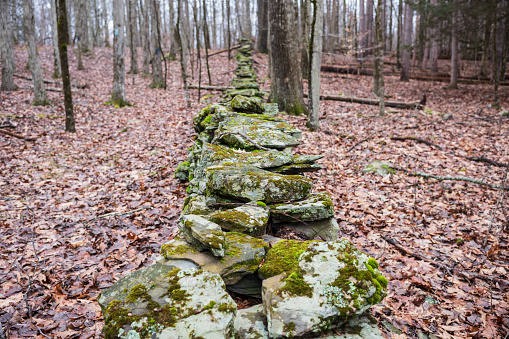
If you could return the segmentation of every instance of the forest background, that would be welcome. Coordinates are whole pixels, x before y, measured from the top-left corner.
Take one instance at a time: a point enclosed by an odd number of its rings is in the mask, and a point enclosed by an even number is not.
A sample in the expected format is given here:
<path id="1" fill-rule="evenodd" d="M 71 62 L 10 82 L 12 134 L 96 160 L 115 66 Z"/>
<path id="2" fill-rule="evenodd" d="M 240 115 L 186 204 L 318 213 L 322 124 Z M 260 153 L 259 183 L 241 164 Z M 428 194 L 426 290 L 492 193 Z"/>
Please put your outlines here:
<path id="1" fill-rule="evenodd" d="M 306 112 L 308 101 L 302 99 L 310 87 L 312 50 L 311 28 L 322 13 L 319 103 L 314 127 L 306 115 L 285 117 L 305 132 L 297 154 L 325 154 L 321 172 L 309 174 L 318 189 L 332 194 L 341 234 L 381 262 L 381 269 L 390 279 L 388 297 L 371 309 L 386 337 L 451 338 L 455 337 L 506 338 L 509 332 L 507 175 L 509 167 L 509 90 L 506 73 L 509 44 L 508 0 L 473 1 L 459 0 L 358 0 L 275 1 L 223 0 L 182 1 L 166 0 L 0 0 L 0 47 L 2 74 L 0 103 L 0 337 L 100 338 L 103 323 L 101 312 L 95 300 L 99 293 L 123 276 L 152 262 L 162 244 L 176 235 L 176 223 L 185 193 L 185 185 L 173 178 L 173 172 L 193 141 L 192 116 L 206 105 L 217 101 L 234 76 L 236 39 L 243 37 L 250 39 L 258 52 L 254 57 L 259 80 L 271 99 L 275 98 L 274 82 L 286 78 L 274 69 L 278 61 L 274 37 L 289 39 L 298 100 Z M 383 176 L 362 170 L 374 160 L 391 162 L 390 170 Z M 270 14 L 278 6 L 290 19 L 285 26 L 274 26 Z M 240 308 L 260 301 L 238 298 Z M 64 49 L 68 54 L 68 77 L 62 57 Z M 278 236 L 294 237 L 290 232 Z"/>

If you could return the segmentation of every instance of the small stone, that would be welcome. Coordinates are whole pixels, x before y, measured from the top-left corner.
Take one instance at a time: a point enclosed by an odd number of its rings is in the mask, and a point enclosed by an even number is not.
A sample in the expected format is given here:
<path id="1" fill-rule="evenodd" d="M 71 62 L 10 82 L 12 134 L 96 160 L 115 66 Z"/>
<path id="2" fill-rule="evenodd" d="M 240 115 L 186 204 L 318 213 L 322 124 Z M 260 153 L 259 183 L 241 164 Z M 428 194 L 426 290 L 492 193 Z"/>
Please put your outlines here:
<path id="1" fill-rule="evenodd" d="M 230 104 L 233 110 L 238 112 L 255 113 L 262 113 L 264 110 L 263 105 L 261 99 L 253 97 L 247 97 L 240 95 L 236 95 Z"/>
<path id="2" fill-rule="evenodd" d="M 182 214 L 207 215 L 213 212 L 212 211 L 207 205 L 206 202 L 206 197 L 202 195 L 196 195 L 196 197 L 190 199 L 188 203 L 187 203 L 182 211 Z"/>
<path id="3" fill-rule="evenodd" d="M 246 309 L 238 310 L 237 313 L 234 324 L 235 331 L 235 335 L 237 338 L 250 339 L 269 339 L 266 323 L 266 318 L 263 312 L 263 305 L 257 305 Z"/>
<path id="4" fill-rule="evenodd" d="M 269 218 L 269 212 L 264 208 L 255 204 L 246 204 L 233 209 L 214 213 L 210 215 L 210 220 L 221 226 L 223 230 L 235 232 L 240 232 L 255 236 L 263 235 L 265 232 Z"/>
<path id="5" fill-rule="evenodd" d="M 375 160 L 365 167 L 363 169 L 364 172 L 374 172 L 382 176 L 384 176 L 395 173 L 394 166 L 392 163 L 385 161 L 381 161 Z"/>
<path id="6" fill-rule="evenodd" d="M 329 193 L 323 192 L 325 193 L 312 193 L 310 196 L 303 200 L 297 201 L 291 203 L 272 205 L 269 206 L 272 220 L 277 222 L 286 221 L 292 222 L 305 221 L 313 221 L 327 219 L 334 216 L 334 209 L 331 197 Z"/>
<path id="7" fill-rule="evenodd" d="M 499 112 L 498 115 L 502 117 L 509 118 L 509 110 L 503 110 Z"/>
<path id="8" fill-rule="evenodd" d="M 191 214 L 189 215 L 182 215 L 179 224 L 179 229 L 189 243 L 200 250 L 210 250 L 215 256 L 220 257 L 224 256 L 225 250 L 225 243 L 224 234 L 221 230 L 220 226 L 200 216 Z"/>

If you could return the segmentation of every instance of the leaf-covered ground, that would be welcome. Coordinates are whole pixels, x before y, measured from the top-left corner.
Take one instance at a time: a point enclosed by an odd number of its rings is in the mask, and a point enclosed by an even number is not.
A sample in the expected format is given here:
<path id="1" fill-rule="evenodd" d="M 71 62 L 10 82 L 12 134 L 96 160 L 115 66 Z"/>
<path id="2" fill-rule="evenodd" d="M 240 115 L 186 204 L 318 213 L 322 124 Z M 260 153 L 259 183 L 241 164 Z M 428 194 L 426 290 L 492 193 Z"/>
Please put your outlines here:
<path id="1" fill-rule="evenodd" d="M 7 119 L 17 127 L 10 132 L 38 139 L 32 142 L 0 134 L 0 320 L 8 337 L 92 338 L 101 336 L 102 316 L 95 299 L 100 292 L 128 273 L 150 264 L 162 244 L 176 235 L 175 225 L 185 194 L 185 186 L 172 177 L 177 164 L 185 159 L 187 149 L 193 142 L 192 117 L 200 108 L 219 99 L 220 93 L 201 92 L 214 95 L 198 102 L 196 90 L 191 90 L 192 108 L 187 108 L 177 60 L 169 63 L 167 91 L 149 89 L 150 78 L 127 75 L 126 80 L 126 97 L 133 106 L 118 109 L 108 106 L 112 76 L 112 49 L 97 49 L 95 59 L 84 58 L 85 70 L 76 72 L 76 55 L 70 52 L 72 81 L 90 87 L 74 90 L 77 134 L 63 132 L 64 120 L 63 101 L 60 92 L 48 92 L 54 106 L 32 107 L 31 82 L 20 78 L 15 81 L 22 89 L 16 92 L 0 92 L 0 124 Z M 328 101 L 321 103 L 322 129 L 317 133 L 304 132 L 304 143 L 294 151 L 309 154 L 324 153 L 323 170 L 313 175 L 316 191 L 329 191 L 333 196 L 341 234 L 378 259 L 383 272 L 390 280 L 388 297 L 372 310 L 387 337 L 424 337 L 431 334 L 441 338 L 477 337 L 482 338 L 504 337 L 509 330 L 508 301 L 508 193 L 466 181 L 438 181 L 410 175 L 415 172 L 454 177 L 467 177 L 500 186 L 508 169 L 489 163 L 472 161 L 469 157 L 484 157 L 500 163 L 509 163 L 509 119 L 501 119 L 489 105 L 493 100 L 492 86 L 460 85 L 458 90 L 445 89 L 445 83 L 419 82 L 401 83 L 393 76 L 386 78 L 386 92 L 392 100 L 417 101 L 425 92 L 428 102 L 425 111 L 391 110 L 384 119 L 377 117 L 378 107 Z M 370 97 L 372 78 L 322 73 L 322 93 Z M 212 84 L 228 85 L 236 65 L 221 54 L 211 58 Z M 373 160 L 390 161 L 397 170 L 384 177 L 361 170 Z M 45 79 L 50 79 L 52 70 L 52 48 L 45 47 L 40 50 Z M 21 45 L 16 50 L 18 75 L 31 76 L 25 68 L 27 53 Z M 268 89 L 266 56 L 255 55 L 259 78 Z M 509 91 L 507 87 L 500 90 L 502 107 L 509 107 Z M 305 117 L 287 117 L 305 132 Z M 24 302 L 28 276 L 34 279 L 27 297 L 31 313 Z M 391 140 L 391 137 L 414 137 L 428 142 Z M 205 66 L 202 82 L 207 84 Z M 51 83 L 46 88 L 61 88 Z"/>

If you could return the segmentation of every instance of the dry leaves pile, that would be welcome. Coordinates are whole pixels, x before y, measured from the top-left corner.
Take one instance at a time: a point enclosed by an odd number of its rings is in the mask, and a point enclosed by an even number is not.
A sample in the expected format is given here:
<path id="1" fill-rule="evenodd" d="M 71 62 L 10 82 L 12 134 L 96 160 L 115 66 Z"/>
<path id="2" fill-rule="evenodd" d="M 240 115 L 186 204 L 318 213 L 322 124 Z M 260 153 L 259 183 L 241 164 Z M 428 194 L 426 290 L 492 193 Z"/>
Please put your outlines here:
<path id="1" fill-rule="evenodd" d="M 87 83 L 91 88 L 74 90 L 77 134 L 65 134 L 61 93 L 48 92 L 55 106 L 31 107 L 32 93 L 27 89 L 10 93 L 0 92 L 0 120 L 9 119 L 15 126 L 14 133 L 37 138 L 33 143 L 0 134 L 0 319 L 9 337 L 98 338 L 103 324 L 100 310 L 95 300 L 100 291 L 131 271 L 150 264 L 162 244 L 175 235 L 175 225 L 186 188 L 172 177 L 178 162 L 184 160 L 193 137 L 191 118 L 207 101 L 198 102 L 196 90 L 191 91 L 193 108 L 187 109 L 177 61 L 170 62 L 167 91 L 147 89 L 150 79 L 128 75 L 126 79 L 126 97 L 134 106 L 118 109 L 107 105 L 111 88 L 111 49 L 96 49 L 96 59 L 85 59 L 85 71 L 76 71 L 75 53 L 70 53 L 71 74 L 74 83 Z M 500 185 L 507 168 L 467 159 L 482 156 L 501 163 L 509 163 L 509 122 L 500 118 L 489 105 L 492 99 L 492 86 L 460 85 L 460 90 L 446 90 L 443 83 L 421 82 L 400 83 L 396 77 L 388 77 L 386 92 L 395 100 L 419 100 L 426 92 L 429 111 L 391 111 L 385 119 L 375 117 L 379 108 L 338 102 L 322 102 L 322 129 L 316 133 L 304 132 L 304 142 L 295 151 L 308 154 L 324 153 L 323 170 L 314 175 L 315 191 L 326 190 L 333 195 L 341 234 L 378 259 L 383 272 L 390 280 L 388 298 L 372 309 L 387 337 L 414 337 L 433 334 L 441 338 L 475 337 L 484 338 L 504 337 L 509 330 L 508 311 L 508 196 L 503 202 L 501 191 L 461 181 L 438 181 L 409 176 L 404 170 L 446 176 L 462 176 Z M 371 78 L 323 73 L 322 93 L 369 97 Z M 211 58 L 212 82 L 218 85 L 229 85 L 235 65 L 222 54 Z M 385 178 L 361 169 L 373 160 L 391 161 L 399 170 Z M 40 50 L 46 80 L 51 77 L 53 49 L 45 47 Z M 255 56 L 259 77 L 268 86 L 266 56 Z M 18 72 L 26 76 L 26 50 L 19 46 L 16 52 Z M 390 140 L 394 136 L 422 138 L 442 148 L 411 141 Z M 289 117 L 290 121 L 305 131 L 305 118 Z M 502 105 L 508 106 L 508 88 L 501 88 Z M 30 313 L 25 302 L 27 277 L 33 280 L 27 297 Z M 19 87 L 30 88 L 30 82 L 17 78 Z M 211 92 L 208 102 L 216 102 L 220 94 Z M 445 120 L 443 114 L 452 113 L 452 119 Z"/>

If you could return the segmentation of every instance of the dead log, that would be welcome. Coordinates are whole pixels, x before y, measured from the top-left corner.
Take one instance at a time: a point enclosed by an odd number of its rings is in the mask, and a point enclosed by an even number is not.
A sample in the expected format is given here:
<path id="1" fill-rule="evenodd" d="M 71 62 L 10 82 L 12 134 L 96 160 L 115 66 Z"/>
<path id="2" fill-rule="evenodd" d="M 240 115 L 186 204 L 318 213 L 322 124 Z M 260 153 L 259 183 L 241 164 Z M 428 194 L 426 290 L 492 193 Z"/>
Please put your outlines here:
<path id="1" fill-rule="evenodd" d="M 223 53 L 228 52 L 228 51 L 227 47 L 226 49 L 223 49 L 209 54 L 209 57 L 219 54 Z M 239 48 L 241 47 L 240 43 L 239 45 L 232 46 L 230 49 L 230 50 L 234 50 Z"/>
<path id="2" fill-rule="evenodd" d="M 198 87 L 201 89 L 205 90 L 218 91 L 225 91 L 228 89 L 233 89 L 233 87 L 217 86 L 201 85 L 199 86 L 195 84 L 190 84 L 188 87 L 188 88 L 193 89 L 198 89 Z"/>
<path id="3" fill-rule="evenodd" d="M 33 141 L 37 140 L 35 138 L 31 138 L 25 137 L 21 135 L 16 134 L 2 129 L 0 129 L 0 134 L 4 134 L 15 137 L 16 138 L 28 141 Z"/>
<path id="4" fill-rule="evenodd" d="M 376 106 L 380 104 L 378 99 L 363 98 L 353 97 L 340 96 L 326 95 L 321 95 L 319 99 L 324 100 L 339 101 L 346 102 L 363 104 L 372 105 Z M 425 103 L 422 99 L 421 102 L 407 102 L 389 101 L 385 101 L 385 107 L 391 107 L 405 109 L 414 109 L 423 110 Z M 304 94 L 304 97 L 307 97 L 307 94 Z"/>

